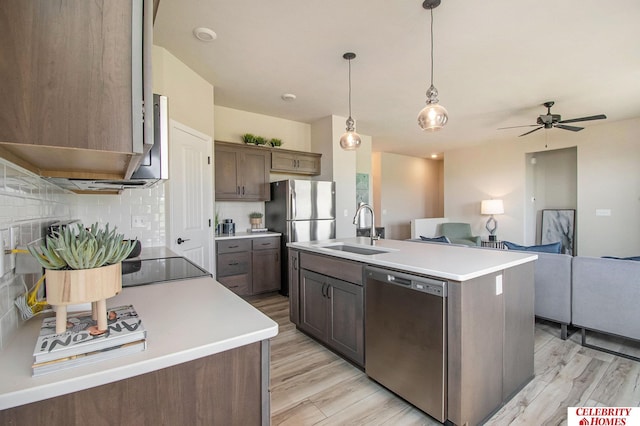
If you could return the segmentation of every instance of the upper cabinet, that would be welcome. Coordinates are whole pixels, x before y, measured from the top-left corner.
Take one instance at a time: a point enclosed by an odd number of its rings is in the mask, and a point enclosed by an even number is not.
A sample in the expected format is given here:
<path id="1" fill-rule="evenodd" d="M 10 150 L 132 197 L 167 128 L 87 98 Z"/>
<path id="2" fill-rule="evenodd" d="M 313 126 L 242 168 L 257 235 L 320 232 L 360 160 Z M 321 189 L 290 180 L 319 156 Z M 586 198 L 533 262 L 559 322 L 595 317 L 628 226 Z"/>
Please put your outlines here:
<path id="1" fill-rule="evenodd" d="M 321 154 L 305 152 L 277 149 L 273 149 L 271 155 L 271 172 L 277 172 L 306 175 L 319 175 L 321 172 Z"/>
<path id="2" fill-rule="evenodd" d="M 0 63 L 3 100 L 0 104 L 0 155 L 43 176 L 94 178 L 128 178 L 136 168 L 140 159 L 153 143 L 151 61 L 153 2 L 140 0 L 69 0 L 65 1 L 35 0 L 8 0 L 3 2 L 0 25 L 3 30 L 3 59 Z M 144 116 L 151 117 L 144 123 Z M 145 107 L 143 99 L 149 99 Z"/>
<path id="3" fill-rule="evenodd" d="M 319 175 L 321 171 L 321 154 L 288 150 L 236 143 L 215 141 L 215 173 L 216 201 L 265 201 L 270 200 L 269 173 L 280 173 L 310 175 Z"/>
<path id="4" fill-rule="evenodd" d="M 270 166 L 270 154 L 269 149 L 249 147 L 240 144 L 215 141 L 215 184 L 217 201 L 266 201 L 270 199 L 269 176 Z"/>

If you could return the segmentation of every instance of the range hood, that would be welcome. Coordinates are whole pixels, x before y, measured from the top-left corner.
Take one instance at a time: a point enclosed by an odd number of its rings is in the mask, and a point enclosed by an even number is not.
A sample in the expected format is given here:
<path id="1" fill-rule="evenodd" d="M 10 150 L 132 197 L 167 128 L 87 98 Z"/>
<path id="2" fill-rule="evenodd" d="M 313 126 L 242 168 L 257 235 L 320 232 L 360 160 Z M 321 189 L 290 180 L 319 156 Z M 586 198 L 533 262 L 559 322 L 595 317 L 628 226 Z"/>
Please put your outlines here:
<path id="1" fill-rule="evenodd" d="M 116 194 L 126 189 L 136 189 L 153 187 L 160 181 L 168 179 L 168 131 L 167 98 L 154 93 L 154 115 L 153 119 L 154 143 L 148 152 L 144 154 L 139 166 L 129 179 L 124 180 L 114 179 L 91 179 L 50 177 L 45 179 L 60 187 L 78 193 L 95 193 Z"/>

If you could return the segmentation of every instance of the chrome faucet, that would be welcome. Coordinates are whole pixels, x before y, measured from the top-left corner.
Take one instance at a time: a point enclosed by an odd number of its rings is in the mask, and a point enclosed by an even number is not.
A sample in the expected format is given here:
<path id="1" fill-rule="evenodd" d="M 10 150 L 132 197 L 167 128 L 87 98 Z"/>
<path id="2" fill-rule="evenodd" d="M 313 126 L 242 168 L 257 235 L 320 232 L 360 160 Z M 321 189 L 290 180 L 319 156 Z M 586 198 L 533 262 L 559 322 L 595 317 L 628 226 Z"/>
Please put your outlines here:
<path id="1" fill-rule="evenodd" d="M 357 226 L 358 222 L 358 218 L 360 214 L 363 209 L 368 209 L 371 214 L 371 219 L 370 240 L 370 245 L 374 245 L 374 241 L 380 238 L 376 235 L 375 226 L 375 216 L 373 208 L 369 204 L 361 203 L 355 213 L 354 219 L 353 220 L 353 224 Z"/>

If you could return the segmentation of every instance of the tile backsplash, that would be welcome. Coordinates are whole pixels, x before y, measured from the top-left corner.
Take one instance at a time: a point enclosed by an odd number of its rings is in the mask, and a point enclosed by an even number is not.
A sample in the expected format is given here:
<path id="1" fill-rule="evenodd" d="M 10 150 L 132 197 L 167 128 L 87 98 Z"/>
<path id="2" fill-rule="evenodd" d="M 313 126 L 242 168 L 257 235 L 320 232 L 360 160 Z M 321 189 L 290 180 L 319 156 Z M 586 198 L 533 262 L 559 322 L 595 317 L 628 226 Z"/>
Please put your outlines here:
<path id="1" fill-rule="evenodd" d="M 37 176 L 0 158 L 0 230 L 12 229 L 14 233 L 17 244 L 23 246 L 32 241 L 41 238 L 45 234 L 47 226 L 56 221 L 72 218 L 73 208 L 73 195 L 41 179 Z M 13 302 L 17 297 L 25 292 L 25 286 L 31 288 L 40 277 L 40 274 L 15 275 L 13 271 L 6 272 L 0 270 L 0 339 L 0 349 L 8 343 L 20 324 L 20 315 Z"/>
<path id="2" fill-rule="evenodd" d="M 103 195 L 99 194 L 83 195 L 75 195 L 74 200 L 75 208 L 74 215 L 86 225 L 97 222 L 101 225 L 109 224 L 118 228 L 118 232 L 123 234 L 127 238 L 140 240 L 143 247 L 166 246 L 165 209 L 165 183 L 159 183 L 152 188 L 127 190 L 118 195 Z"/>
<path id="3" fill-rule="evenodd" d="M 86 225 L 97 223 L 103 226 L 107 223 L 118 228 L 118 232 L 124 234 L 125 238 L 138 238 L 144 247 L 166 246 L 166 238 L 165 189 L 162 183 L 148 189 L 125 190 L 121 195 L 78 195 L 59 188 L 30 172 L 0 158 L 0 230 L 13 229 L 19 246 L 23 246 L 44 236 L 48 225 L 59 220 L 79 219 Z M 6 345 L 21 323 L 20 315 L 14 304 L 15 299 L 25 292 L 25 287 L 31 289 L 42 274 L 16 275 L 14 271 L 0 271 L 0 350 Z"/>

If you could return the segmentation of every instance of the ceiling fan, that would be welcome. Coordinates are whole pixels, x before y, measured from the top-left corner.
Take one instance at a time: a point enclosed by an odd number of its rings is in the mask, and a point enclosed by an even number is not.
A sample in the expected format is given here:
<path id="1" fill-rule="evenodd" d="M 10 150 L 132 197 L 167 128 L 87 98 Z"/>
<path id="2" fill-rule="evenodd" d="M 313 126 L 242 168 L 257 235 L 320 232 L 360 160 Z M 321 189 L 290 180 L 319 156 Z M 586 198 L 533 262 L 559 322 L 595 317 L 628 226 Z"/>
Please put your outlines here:
<path id="1" fill-rule="evenodd" d="M 537 124 L 533 125 L 516 126 L 500 128 L 498 130 L 526 127 L 538 127 L 518 136 L 521 137 L 530 134 L 543 128 L 547 129 L 554 128 L 557 128 L 576 132 L 584 129 L 583 127 L 571 126 L 565 125 L 568 123 L 597 120 L 608 118 L 603 114 L 565 120 L 561 120 L 561 115 L 551 113 L 551 108 L 554 104 L 554 101 L 548 101 L 543 104 L 547 109 L 547 114 L 539 116 L 536 120 Z"/>

